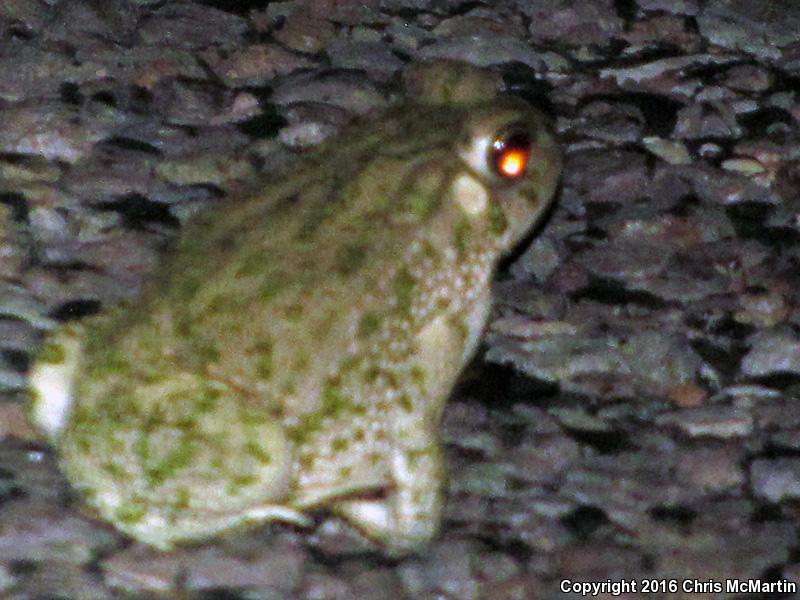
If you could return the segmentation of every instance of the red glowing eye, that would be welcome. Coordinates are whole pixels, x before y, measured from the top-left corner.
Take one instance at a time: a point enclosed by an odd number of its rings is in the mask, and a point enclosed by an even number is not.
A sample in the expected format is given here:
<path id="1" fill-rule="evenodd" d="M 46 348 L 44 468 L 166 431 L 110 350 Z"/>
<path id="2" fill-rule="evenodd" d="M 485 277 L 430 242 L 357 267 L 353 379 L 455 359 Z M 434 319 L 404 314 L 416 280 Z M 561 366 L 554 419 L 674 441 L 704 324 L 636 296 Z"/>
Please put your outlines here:
<path id="1" fill-rule="evenodd" d="M 523 176 L 527 170 L 531 154 L 531 138 L 527 130 L 516 127 L 509 130 L 497 138 L 492 145 L 492 164 L 496 172 L 504 178 L 511 180 L 517 179 Z"/>
<path id="2" fill-rule="evenodd" d="M 514 178 L 520 176 L 526 169 L 529 156 L 529 152 L 520 150 L 510 149 L 502 153 L 497 160 L 497 170 L 503 175 L 510 178 Z"/>

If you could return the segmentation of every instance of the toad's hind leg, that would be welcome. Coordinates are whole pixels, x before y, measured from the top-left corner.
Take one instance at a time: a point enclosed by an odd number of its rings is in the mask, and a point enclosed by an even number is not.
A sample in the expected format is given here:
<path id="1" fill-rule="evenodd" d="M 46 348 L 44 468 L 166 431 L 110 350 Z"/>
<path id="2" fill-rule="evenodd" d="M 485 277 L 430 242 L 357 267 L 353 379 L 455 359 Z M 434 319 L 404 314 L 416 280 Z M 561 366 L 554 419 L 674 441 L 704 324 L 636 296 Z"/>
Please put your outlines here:
<path id="1" fill-rule="evenodd" d="M 62 443 L 62 463 L 70 479 L 102 517 L 112 522 L 121 530 L 146 543 L 162 548 L 170 548 L 177 542 L 203 539 L 232 528 L 276 519 L 307 526 L 306 516 L 286 505 L 291 476 L 292 447 L 280 422 L 224 385 L 188 373 L 175 373 L 166 382 L 140 383 L 125 396 L 113 399 L 119 404 L 130 404 L 131 409 L 124 415 L 118 407 L 113 418 L 104 418 L 105 410 L 82 410 L 79 403 Z"/>

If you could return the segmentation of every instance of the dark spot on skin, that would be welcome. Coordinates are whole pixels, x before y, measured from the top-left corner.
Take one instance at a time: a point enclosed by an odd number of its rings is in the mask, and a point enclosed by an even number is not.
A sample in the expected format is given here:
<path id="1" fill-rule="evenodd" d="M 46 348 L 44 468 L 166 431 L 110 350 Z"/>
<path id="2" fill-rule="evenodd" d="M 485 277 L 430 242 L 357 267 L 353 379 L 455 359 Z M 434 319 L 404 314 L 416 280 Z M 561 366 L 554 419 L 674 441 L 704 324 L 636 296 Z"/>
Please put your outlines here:
<path id="1" fill-rule="evenodd" d="M 407 269 L 403 268 L 398 273 L 395 278 L 394 285 L 394 289 L 396 296 L 398 309 L 402 312 L 406 312 L 410 310 L 413 300 L 413 295 L 416 284 L 416 280 L 411 275 Z"/>
<path id="2" fill-rule="evenodd" d="M 359 324 L 358 331 L 359 337 L 364 338 L 374 334 L 380 328 L 381 320 L 380 316 L 374 312 L 369 312 L 364 314 Z"/>
<path id="3" fill-rule="evenodd" d="M 310 363 L 310 359 L 308 354 L 301 351 L 296 354 L 292 362 L 292 367 L 295 372 L 301 373 L 307 369 Z"/>
<path id="4" fill-rule="evenodd" d="M 260 291 L 261 299 L 266 302 L 271 300 L 287 287 L 290 279 L 288 275 L 280 271 L 268 271 L 264 276 L 259 291 Z"/>
<path id="5" fill-rule="evenodd" d="M 38 355 L 38 361 L 50 364 L 62 364 L 66 359 L 66 352 L 64 349 L 63 345 L 53 342 L 45 343 Z"/>
<path id="6" fill-rule="evenodd" d="M 272 460 L 271 455 L 267 452 L 257 444 L 253 442 L 247 442 L 245 445 L 245 452 L 263 464 L 269 464 Z"/>
<path id="7" fill-rule="evenodd" d="M 466 253 L 472 232 L 472 226 L 466 218 L 464 218 L 456 225 L 454 233 L 454 238 L 453 242 L 459 257 L 463 258 Z"/>
<path id="8" fill-rule="evenodd" d="M 405 412 L 410 413 L 413 411 L 413 402 L 411 398 L 408 394 L 402 394 L 398 400 L 399 405 Z"/>
<path id="9" fill-rule="evenodd" d="M 343 275 L 350 275 L 357 272 L 365 263 L 367 255 L 365 246 L 360 244 L 351 244 L 340 248 L 336 255 L 337 272 Z"/>
<path id="10" fill-rule="evenodd" d="M 296 237 L 297 241 L 305 241 L 312 237 L 324 221 L 335 215 L 340 208 L 341 196 L 331 198 L 319 199 L 311 205 L 307 212 L 306 217 L 299 230 Z"/>
<path id="11" fill-rule="evenodd" d="M 239 475 L 235 477 L 231 480 L 233 484 L 238 487 L 243 487 L 250 486 L 257 483 L 258 479 L 254 475 L 250 474 L 244 475 Z"/>
<path id="12" fill-rule="evenodd" d="M 499 236 L 506 232 L 508 226 L 508 221 L 505 212 L 496 203 L 491 203 L 489 210 L 489 231 L 493 234 Z"/>
<path id="13" fill-rule="evenodd" d="M 424 220 L 431 216 L 441 204 L 441 196 L 437 191 L 433 192 L 418 192 L 410 194 L 406 196 L 406 205 L 408 213 L 420 220 Z"/>
<path id="14" fill-rule="evenodd" d="M 138 522 L 143 518 L 147 511 L 146 507 L 142 504 L 134 501 L 130 501 L 121 505 L 115 512 L 114 518 L 121 523 L 126 524 L 134 524 Z"/>
<path id="15" fill-rule="evenodd" d="M 269 379 L 273 373 L 273 346 L 271 342 L 267 341 L 263 341 L 256 344 L 251 348 L 257 355 L 255 368 L 257 376 L 263 379 Z"/>
<path id="16" fill-rule="evenodd" d="M 305 308 L 302 302 L 296 302 L 286 307 L 284 313 L 286 317 L 289 321 L 297 322 L 301 319 L 305 312 Z"/>
<path id="17" fill-rule="evenodd" d="M 282 207 L 287 206 L 291 206 L 295 205 L 299 203 L 302 197 L 299 193 L 294 193 L 282 197 L 276 204 Z"/>
<path id="18" fill-rule="evenodd" d="M 364 377 L 365 382 L 371 384 L 376 382 L 381 373 L 381 369 L 375 365 L 369 367 L 365 370 Z"/>

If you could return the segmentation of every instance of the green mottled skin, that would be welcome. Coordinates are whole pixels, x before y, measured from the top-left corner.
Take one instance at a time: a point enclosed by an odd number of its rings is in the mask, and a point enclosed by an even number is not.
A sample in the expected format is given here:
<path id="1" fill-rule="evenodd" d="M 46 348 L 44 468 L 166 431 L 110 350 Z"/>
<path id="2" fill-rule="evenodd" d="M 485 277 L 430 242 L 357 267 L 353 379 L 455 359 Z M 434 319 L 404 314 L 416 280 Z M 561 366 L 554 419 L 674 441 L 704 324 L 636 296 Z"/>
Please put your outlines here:
<path id="1" fill-rule="evenodd" d="M 256 521 L 280 519 L 302 523 L 305 509 L 331 507 L 395 553 L 424 545 L 436 532 L 442 507 L 443 469 L 437 430 L 445 400 L 459 372 L 473 350 L 485 319 L 491 275 L 498 258 L 528 230 L 550 201 L 560 167 L 558 151 L 540 115 L 520 102 L 491 97 L 480 102 L 399 106 L 378 119 L 355 125 L 250 198 L 235 200 L 192 221 L 169 259 L 133 306 L 119 308 L 89 323 L 82 333 L 83 351 L 73 385 L 75 403 L 66 428 L 57 440 L 66 474 L 101 516 L 140 540 L 164 548 Z M 499 130 L 510 122 L 526 122 L 534 133 L 534 149 L 527 176 L 509 185 L 482 165 L 464 161 L 464 150 L 482 130 Z M 471 214 L 463 207 L 455 181 L 464 176 L 488 195 L 488 206 Z M 58 333 L 46 355 L 59 356 Z"/>

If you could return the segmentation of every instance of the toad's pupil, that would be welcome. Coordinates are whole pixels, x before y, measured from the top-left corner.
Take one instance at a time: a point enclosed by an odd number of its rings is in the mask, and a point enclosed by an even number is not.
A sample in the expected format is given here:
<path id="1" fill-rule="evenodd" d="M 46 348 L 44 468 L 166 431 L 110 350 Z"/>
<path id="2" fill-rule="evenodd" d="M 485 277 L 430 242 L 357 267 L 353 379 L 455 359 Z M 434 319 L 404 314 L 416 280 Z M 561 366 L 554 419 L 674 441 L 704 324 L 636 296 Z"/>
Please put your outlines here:
<path id="1" fill-rule="evenodd" d="M 526 131 L 518 130 L 507 134 L 497 139 L 493 145 L 493 165 L 497 173 L 505 178 L 512 179 L 518 178 L 525 173 L 530 156 L 530 136 Z"/>
<path id="2" fill-rule="evenodd" d="M 503 175 L 509 178 L 514 178 L 520 176 L 526 169 L 529 156 L 528 151 L 512 150 L 505 150 L 498 159 L 497 169 Z"/>

